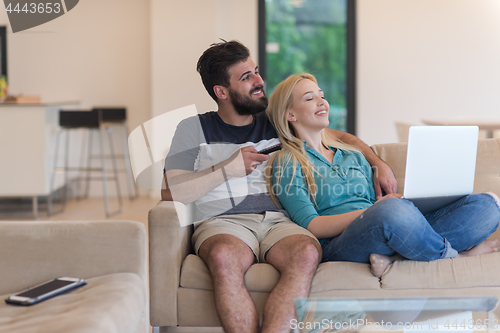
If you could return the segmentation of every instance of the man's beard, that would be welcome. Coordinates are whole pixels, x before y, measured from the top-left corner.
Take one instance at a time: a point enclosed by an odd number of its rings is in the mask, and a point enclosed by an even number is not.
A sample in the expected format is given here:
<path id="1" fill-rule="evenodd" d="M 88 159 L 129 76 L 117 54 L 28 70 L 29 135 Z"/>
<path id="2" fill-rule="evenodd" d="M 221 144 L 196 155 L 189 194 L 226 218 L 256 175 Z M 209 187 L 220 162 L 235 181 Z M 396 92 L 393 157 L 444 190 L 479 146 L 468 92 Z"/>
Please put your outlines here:
<path id="1" fill-rule="evenodd" d="M 265 111 L 268 105 L 268 100 L 265 95 L 255 101 L 251 96 L 246 96 L 230 88 L 229 89 L 229 95 L 231 99 L 232 104 L 237 113 L 242 116 L 258 114 L 259 113 Z M 264 93 L 263 87 L 262 86 L 253 89 L 250 94 L 256 90 L 260 90 Z"/>

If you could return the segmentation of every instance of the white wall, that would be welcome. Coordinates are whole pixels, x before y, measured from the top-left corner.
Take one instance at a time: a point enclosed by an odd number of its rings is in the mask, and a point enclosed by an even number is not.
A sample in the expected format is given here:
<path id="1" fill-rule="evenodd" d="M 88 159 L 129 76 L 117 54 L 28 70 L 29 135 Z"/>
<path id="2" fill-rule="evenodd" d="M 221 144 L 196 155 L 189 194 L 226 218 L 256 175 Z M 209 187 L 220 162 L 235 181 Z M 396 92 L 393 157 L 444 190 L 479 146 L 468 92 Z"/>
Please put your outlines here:
<path id="1" fill-rule="evenodd" d="M 500 119 L 500 1 L 494 0 L 358 0 L 357 93 L 357 135 L 369 144 L 398 141 L 394 121 L 401 121 L 418 124 L 424 118 L 469 118 Z"/>
<path id="2" fill-rule="evenodd" d="M 257 0 L 240 0 L 151 0 L 151 54 L 152 118 L 162 114 L 188 105 L 195 104 L 199 113 L 203 113 L 213 110 L 217 110 L 217 105 L 207 93 L 196 70 L 197 61 L 202 54 L 212 43 L 219 42 L 221 38 L 227 40 L 237 39 L 249 48 L 253 58 L 257 61 L 258 52 L 257 25 Z M 152 190 L 151 197 L 159 197 L 160 191 Z"/>
<path id="3" fill-rule="evenodd" d="M 257 61 L 258 50 L 257 29 L 257 0 L 247 0 L 151 0 L 151 30 L 152 98 L 152 117 L 156 116 L 190 104 L 196 104 L 199 114 L 216 109 L 216 104 L 207 93 L 196 70 L 196 64 L 203 51 L 221 38 L 226 40 L 237 39 L 249 48 L 253 57 Z"/>
<path id="4" fill-rule="evenodd" d="M 128 107 L 130 129 L 134 128 L 157 115 L 194 103 L 200 112 L 215 110 L 216 105 L 206 92 L 196 71 L 196 62 L 203 51 L 220 38 L 239 40 L 249 47 L 253 57 L 257 62 L 257 0 L 85 0 L 65 15 L 53 21 L 27 31 L 8 35 L 9 84 L 11 93 L 40 94 L 45 101 L 77 99 L 85 107 L 122 104 Z M 419 123 L 422 118 L 467 117 L 495 118 L 500 108 L 500 2 L 495 0 L 358 0 L 358 93 L 357 135 L 369 144 L 397 141 L 394 121 Z M 0 24 L 8 24 L 6 13 L 0 10 Z"/>
<path id="5" fill-rule="evenodd" d="M 399 121 L 420 124 L 422 118 L 472 117 L 495 118 L 500 110 L 500 4 L 497 0 L 358 0 L 357 91 L 357 135 L 370 144 L 398 141 L 394 122 Z M 188 0 L 180 2 L 169 0 L 151 0 L 152 40 L 152 102 L 153 116 L 190 104 L 196 103 L 199 112 L 216 109 L 216 105 L 207 94 L 195 69 L 197 59 L 208 46 L 219 38 L 238 39 L 248 46 L 257 62 L 258 41 L 257 36 L 257 0 Z"/>
<path id="6" fill-rule="evenodd" d="M 36 94 L 41 96 L 43 102 L 78 100 L 81 108 L 90 108 L 94 106 L 123 105 L 128 108 L 128 121 L 131 129 L 151 118 L 151 109 L 149 0 L 86 0 L 79 2 L 75 8 L 59 18 L 40 26 L 14 34 L 8 28 L 8 63 L 9 93 L 14 94 Z M 92 185 L 93 195 L 101 195 L 102 190 L 99 182 Z M 0 14 L 0 23 L 9 26 L 6 12 L 2 10 Z M 122 192 L 126 184 L 122 181 Z M 117 146 L 121 147 L 121 142 L 117 142 Z"/>
<path id="7" fill-rule="evenodd" d="M 150 65 L 149 4 L 147 0 L 88 0 L 79 2 L 74 9 L 57 19 L 35 28 L 13 34 L 9 27 L 8 40 L 8 69 L 10 93 L 17 94 L 21 93 L 41 95 L 43 101 L 80 100 L 82 109 L 98 105 L 126 105 L 129 109 L 129 123 L 131 127 L 137 126 L 150 117 Z M 5 11 L 0 11 L 0 24 L 8 24 L 8 19 Z"/>

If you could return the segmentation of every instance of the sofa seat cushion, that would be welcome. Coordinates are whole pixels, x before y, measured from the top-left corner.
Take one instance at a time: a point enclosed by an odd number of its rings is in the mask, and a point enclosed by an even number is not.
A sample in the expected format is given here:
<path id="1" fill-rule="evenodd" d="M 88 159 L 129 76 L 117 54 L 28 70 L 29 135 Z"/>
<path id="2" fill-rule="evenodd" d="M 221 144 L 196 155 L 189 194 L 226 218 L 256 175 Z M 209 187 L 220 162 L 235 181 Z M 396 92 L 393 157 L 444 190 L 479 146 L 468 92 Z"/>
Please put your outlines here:
<path id="1" fill-rule="evenodd" d="M 207 266 L 200 257 L 190 254 L 186 258 L 182 264 L 180 282 L 180 286 L 186 288 L 213 290 L 213 283 L 212 278 Z M 249 291 L 262 292 L 270 292 L 274 287 L 278 281 L 280 275 L 276 269 L 270 265 L 259 263 L 251 266 L 245 276 L 245 283 Z"/>
<path id="2" fill-rule="evenodd" d="M 135 332 L 145 311 L 147 311 L 146 295 L 143 282 L 137 274 L 131 273 L 118 273 L 86 279 L 87 285 L 82 287 L 67 294 L 61 295 L 32 306 L 19 306 L 9 305 L 2 301 L 0 305 L 0 332 L 19 333 L 46 332 L 57 333 L 79 333 L 97 332 L 104 333 L 118 333 Z M 2 295 L 2 300 L 10 295 Z M 12 293 L 18 292 L 21 290 L 13 290 Z"/>
<path id="3" fill-rule="evenodd" d="M 371 273 L 370 265 L 368 264 L 349 262 L 327 262 L 319 265 L 318 269 L 313 279 L 311 289 L 311 293 L 321 292 L 333 290 L 351 290 L 355 289 L 360 290 L 380 290 L 380 280 Z"/>
<path id="4" fill-rule="evenodd" d="M 313 280 L 311 292 L 316 292 L 328 290 L 357 289 L 380 289 L 379 279 L 375 277 L 371 274 L 369 265 L 349 262 L 332 262 L 321 264 Z M 195 255 L 190 255 L 183 261 L 181 272 L 180 287 L 187 288 L 213 290 L 213 282 L 209 271 L 202 259 Z M 251 266 L 245 276 L 245 283 L 249 292 L 271 292 L 279 280 L 280 274 L 274 267 L 268 264 L 259 263 Z"/>
<path id="5" fill-rule="evenodd" d="M 500 253 L 493 253 L 485 255 L 463 258 L 447 259 L 437 260 L 429 262 L 422 262 L 406 260 L 394 262 L 386 271 L 381 279 L 382 288 L 386 290 L 415 289 L 458 289 L 486 287 L 500 287 Z"/>

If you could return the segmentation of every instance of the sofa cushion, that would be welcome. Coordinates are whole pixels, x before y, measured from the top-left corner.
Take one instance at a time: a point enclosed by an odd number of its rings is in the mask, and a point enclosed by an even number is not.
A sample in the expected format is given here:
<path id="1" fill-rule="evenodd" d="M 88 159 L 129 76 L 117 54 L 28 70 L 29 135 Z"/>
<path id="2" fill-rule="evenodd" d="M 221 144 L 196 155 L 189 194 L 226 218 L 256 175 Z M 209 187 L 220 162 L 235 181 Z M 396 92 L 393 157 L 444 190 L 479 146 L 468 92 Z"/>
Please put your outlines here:
<path id="1" fill-rule="evenodd" d="M 381 285 L 384 290 L 397 289 L 460 289 L 480 287 L 500 287 L 500 253 L 494 253 L 485 255 L 463 258 L 447 259 L 437 260 L 429 262 L 422 262 L 406 260 L 394 262 L 386 271 L 381 279 Z"/>
<path id="2" fill-rule="evenodd" d="M 490 191 L 500 195 L 500 139 L 488 139 L 484 140 L 479 140 L 478 145 L 476 169 L 474 187 L 474 193 L 478 193 Z"/>
<path id="3" fill-rule="evenodd" d="M 213 282 L 208 268 L 201 258 L 192 254 L 187 256 L 182 265 L 181 271 L 180 286 L 186 288 L 213 290 Z M 249 291 L 264 292 L 270 292 L 276 284 L 280 276 L 277 270 L 269 264 L 255 264 L 250 267 L 245 276 L 245 283 Z"/>
<path id="4" fill-rule="evenodd" d="M 141 222 L 123 221 L 102 220 L 102 221 L 4 221 L 0 223 L 0 265 L 0 294 L 4 294 L 43 282 L 58 276 L 73 276 L 86 279 L 115 273 L 126 272 L 136 273 L 143 278 L 144 288 L 147 288 L 146 243 L 147 239 L 145 227 Z"/>
<path id="5" fill-rule="evenodd" d="M 354 289 L 365 290 L 376 290 L 380 289 L 380 284 L 379 279 L 372 274 L 370 269 L 370 265 L 366 264 L 350 262 L 327 262 L 319 265 L 318 269 L 313 279 L 311 289 L 311 293 L 333 290 L 350 290 Z"/>
<path id="6" fill-rule="evenodd" d="M 389 144 L 380 144 L 371 146 L 372 150 L 384 161 L 390 166 L 394 174 L 397 181 L 397 193 L 403 193 L 405 173 L 406 163 L 407 147 L 407 143 L 391 143 Z"/>
<path id="7" fill-rule="evenodd" d="M 87 285 L 70 293 L 58 296 L 32 306 L 13 306 L 0 301 L 0 332 L 19 333 L 46 332 L 57 333 L 61 332 L 84 333 L 92 332 L 109 333 L 118 333 L 135 332 L 145 311 L 147 311 L 146 296 L 142 279 L 135 273 L 117 273 L 98 277 L 86 279 Z M 22 290 L 12 290 L 13 294 Z M 2 300 L 10 295 L 2 295 Z"/>
<path id="8" fill-rule="evenodd" d="M 375 277 L 371 274 L 369 265 L 356 263 L 344 262 L 331 262 L 321 264 L 313 280 L 311 292 L 360 288 L 365 289 L 380 289 L 379 279 Z M 213 290 L 213 282 L 209 271 L 202 259 L 194 255 L 188 255 L 182 264 L 180 286 L 186 288 Z M 274 267 L 268 264 L 259 263 L 251 266 L 245 276 L 245 283 L 249 292 L 271 292 L 279 280 L 280 274 Z"/>

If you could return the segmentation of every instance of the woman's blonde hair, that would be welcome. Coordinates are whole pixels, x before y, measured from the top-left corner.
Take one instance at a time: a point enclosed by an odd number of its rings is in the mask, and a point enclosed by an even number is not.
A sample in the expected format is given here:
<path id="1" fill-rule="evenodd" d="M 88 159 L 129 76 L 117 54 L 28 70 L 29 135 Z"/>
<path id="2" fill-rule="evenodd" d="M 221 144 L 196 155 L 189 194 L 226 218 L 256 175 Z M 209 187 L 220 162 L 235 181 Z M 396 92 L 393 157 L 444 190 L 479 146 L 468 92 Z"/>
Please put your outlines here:
<path id="1" fill-rule="evenodd" d="M 303 73 L 290 76 L 279 84 L 275 89 L 270 98 L 268 107 L 266 111 L 268 117 L 275 129 L 282 144 L 282 150 L 271 156 L 266 169 L 267 188 L 273 202 L 278 206 L 278 202 L 272 184 L 272 176 L 274 172 L 273 163 L 277 158 L 277 165 L 282 167 L 276 173 L 277 178 L 276 183 L 279 184 L 283 175 L 282 171 L 287 164 L 292 162 L 293 168 L 291 183 L 295 174 L 297 163 L 301 165 L 303 176 L 309 193 L 314 203 L 316 199 L 316 183 L 314 177 L 314 173 L 318 173 L 313 164 L 309 159 L 303 141 L 297 135 L 292 125 L 287 119 L 288 112 L 293 106 L 293 98 L 292 93 L 294 88 L 298 82 L 304 79 L 310 80 L 317 84 L 316 78 L 312 75 L 307 73 Z M 352 151 L 360 151 L 359 150 L 338 140 L 328 135 L 324 129 L 321 132 L 321 139 L 323 144 L 327 147 L 339 148 Z"/>

